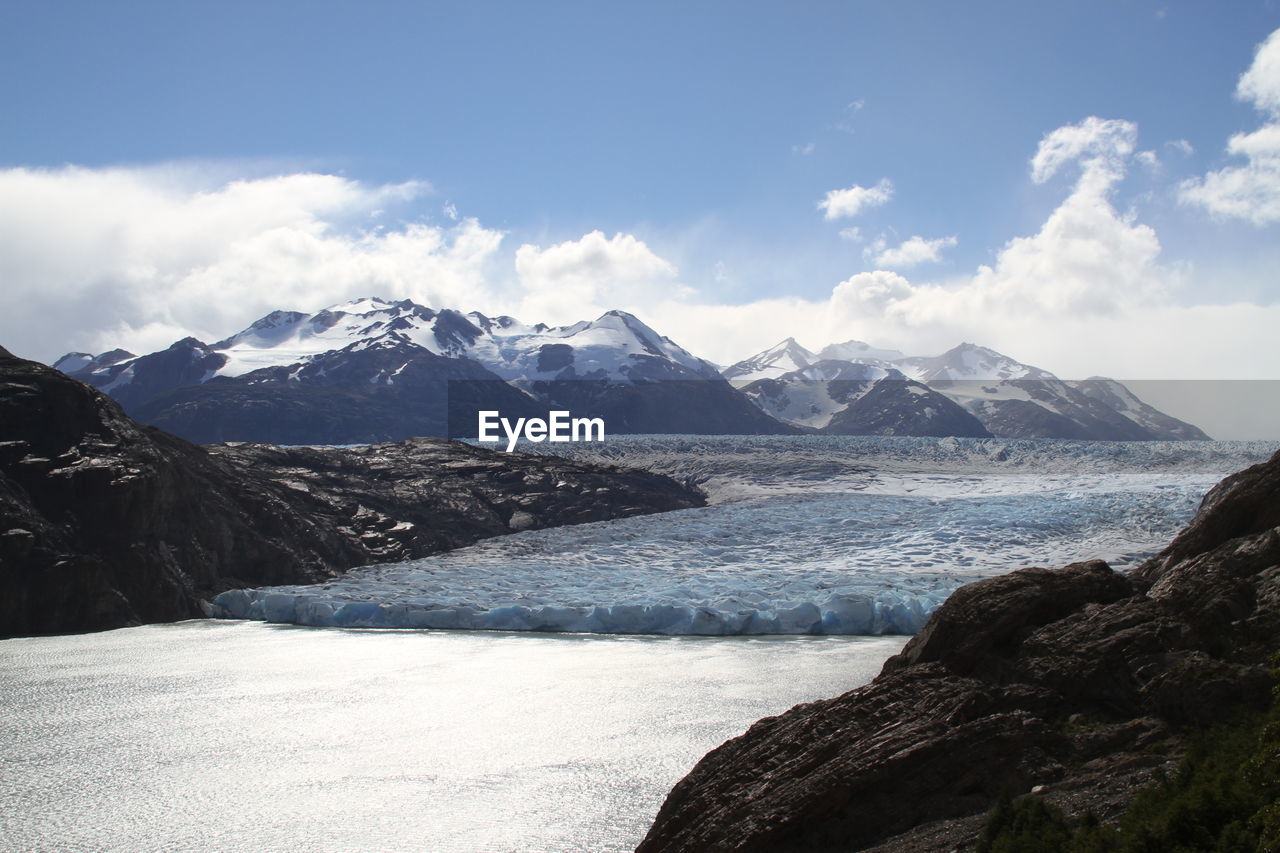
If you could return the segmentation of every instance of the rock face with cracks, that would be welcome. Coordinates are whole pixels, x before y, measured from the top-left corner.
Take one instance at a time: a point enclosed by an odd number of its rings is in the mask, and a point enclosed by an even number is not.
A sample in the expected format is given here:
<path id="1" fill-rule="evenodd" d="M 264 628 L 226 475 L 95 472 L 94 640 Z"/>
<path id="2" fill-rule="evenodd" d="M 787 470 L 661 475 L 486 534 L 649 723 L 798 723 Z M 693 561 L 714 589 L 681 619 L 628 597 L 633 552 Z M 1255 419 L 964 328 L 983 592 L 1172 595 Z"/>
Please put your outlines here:
<path id="1" fill-rule="evenodd" d="M 702 494 L 661 475 L 550 457 L 498 453 L 440 439 L 420 439 L 354 448 L 239 446 L 202 447 L 132 421 L 112 399 L 48 367 L 16 358 L 0 348 L 0 636 L 86 631 L 201 616 L 201 601 L 234 587 L 316 582 L 358 565 L 415 558 L 509 532 L 703 505 Z"/>
<path id="2" fill-rule="evenodd" d="M 1243 705 L 1264 705 L 1270 695 L 1269 656 L 1280 647 L 1280 455 L 1225 479 L 1206 496 L 1195 519 L 1164 551 L 1126 576 L 1096 560 L 1052 570 L 1031 567 L 959 589 L 872 683 L 836 698 L 807 704 L 756 723 L 748 732 L 711 752 L 672 790 L 638 851 L 645 853 L 684 851 L 945 851 L 971 849 L 986 811 L 1003 791 L 1016 796 L 1034 789 L 1072 816 L 1091 809 L 1103 820 L 1114 818 L 1157 768 L 1172 768 L 1194 726 L 1220 720 Z"/>

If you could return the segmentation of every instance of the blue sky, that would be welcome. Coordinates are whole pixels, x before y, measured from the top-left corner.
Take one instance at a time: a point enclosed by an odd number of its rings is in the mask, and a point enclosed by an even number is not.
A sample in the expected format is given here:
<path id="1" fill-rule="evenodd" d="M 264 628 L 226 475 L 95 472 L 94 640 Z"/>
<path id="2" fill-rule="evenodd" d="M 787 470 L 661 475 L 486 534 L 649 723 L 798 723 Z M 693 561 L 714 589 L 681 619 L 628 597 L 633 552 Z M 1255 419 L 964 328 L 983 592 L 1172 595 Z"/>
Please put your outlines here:
<path id="1" fill-rule="evenodd" d="M 698 354 L 727 363 L 793 334 L 811 348 L 849 337 L 929 355 L 970 339 L 1066 375 L 1099 373 L 1146 378 L 1280 378 L 1280 350 L 1267 330 L 1279 319 L 1280 214 L 1271 215 L 1280 147 L 1228 154 L 1228 140 L 1280 122 L 1263 93 L 1238 97 L 1236 89 L 1280 19 L 1276 2 L 1111 2 L 1068 3 L 147 3 L 5 3 L 0 42 L 0 342 L 22 355 L 50 360 L 68 349 L 157 348 L 188 332 L 212 341 L 274 308 L 315 309 L 361 292 L 562 323 L 606 308 L 625 307 Z M 822 200 L 857 187 L 880 192 L 857 210 L 846 194 L 824 212 Z M 1280 70 L 1265 66 L 1257 76 L 1280 91 Z M 1226 169 L 1234 187 L 1207 183 Z"/>

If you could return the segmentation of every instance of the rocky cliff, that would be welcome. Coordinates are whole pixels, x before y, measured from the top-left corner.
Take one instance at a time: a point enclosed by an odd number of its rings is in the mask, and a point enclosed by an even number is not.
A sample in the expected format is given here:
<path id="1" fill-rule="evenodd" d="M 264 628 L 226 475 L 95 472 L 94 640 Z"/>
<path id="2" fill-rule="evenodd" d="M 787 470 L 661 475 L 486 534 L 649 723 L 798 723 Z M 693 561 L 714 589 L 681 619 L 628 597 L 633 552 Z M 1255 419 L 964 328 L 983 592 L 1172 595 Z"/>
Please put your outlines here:
<path id="1" fill-rule="evenodd" d="M 807 704 L 763 721 L 706 756 L 670 793 L 639 852 L 680 851 L 947 851 L 972 849 L 983 815 L 1002 792 L 1016 795 L 1036 789 L 1070 816 L 1092 810 L 1104 820 L 1114 817 L 1156 768 L 1172 768 L 1190 730 L 1269 697 L 1268 657 L 1280 647 L 1280 455 L 1226 479 L 1207 495 L 1195 519 L 1168 548 L 1129 575 L 1119 575 L 1099 560 L 1052 570 L 1029 568 L 959 589 L 872 683 L 833 699 Z"/>
<path id="2" fill-rule="evenodd" d="M 702 505 L 702 495 L 661 475 L 545 457 L 497 453 L 442 439 L 417 439 L 358 448 L 281 448 L 259 445 L 202 447 L 132 421 L 113 400 L 51 368 L 16 358 L 0 348 L 0 636 L 94 630 L 201 615 L 200 600 L 233 586 L 314 582 L 360 564 L 414 558 L 507 532 Z"/>

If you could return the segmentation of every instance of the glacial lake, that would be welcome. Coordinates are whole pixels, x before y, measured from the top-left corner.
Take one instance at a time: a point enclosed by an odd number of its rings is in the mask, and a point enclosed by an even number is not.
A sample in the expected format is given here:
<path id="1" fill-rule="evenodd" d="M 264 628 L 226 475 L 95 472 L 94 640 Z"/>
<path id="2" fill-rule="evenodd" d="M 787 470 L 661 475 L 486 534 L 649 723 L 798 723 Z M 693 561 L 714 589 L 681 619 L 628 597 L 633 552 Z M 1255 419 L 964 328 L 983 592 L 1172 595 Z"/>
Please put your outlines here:
<path id="1" fill-rule="evenodd" d="M 96 634 L 0 640 L 0 849 L 7 851 L 533 851 L 626 851 L 638 844 L 670 787 L 705 753 L 758 720 L 802 702 L 836 695 L 871 679 L 904 637 L 698 638 L 315 629 L 210 620 L 124 629 Z"/>

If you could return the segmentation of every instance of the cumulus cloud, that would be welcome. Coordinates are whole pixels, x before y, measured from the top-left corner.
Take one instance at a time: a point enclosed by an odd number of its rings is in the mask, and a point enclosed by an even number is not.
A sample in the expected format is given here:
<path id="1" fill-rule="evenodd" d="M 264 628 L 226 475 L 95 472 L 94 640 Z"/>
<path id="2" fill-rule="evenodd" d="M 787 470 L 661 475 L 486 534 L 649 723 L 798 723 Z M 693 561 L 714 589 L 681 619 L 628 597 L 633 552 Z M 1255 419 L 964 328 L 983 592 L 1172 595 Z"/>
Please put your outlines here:
<path id="1" fill-rule="evenodd" d="M 1209 172 L 1201 178 L 1188 179 L 1180 186 L 1180 199 L 1186 203 L 1200 206 L 1218 217 L 1241 219 L 1262 226 L 1280 221 L 1280 29 L 1270 35 L 1258 48 L 1251 66 L 1240 78 L 1236 91 L 1236 98 L 1250 103 L 1270 119 L 1256 131 L 1233 135 L 1226 145 L 1227 154 L 1245 159 L 1243 164 Z"/>
<path id="2" fill-rule="evenodd" d="M 940 261 L 942 251 L 957 245 L 957 237 L 951 236 L 927 240 L 917 234 L 895 247 L 888 246 L 884 238 L 879 238 L 864 251 L 864 256 L 869 258 L 878 266 L 890 269 L 905 269 L 925 263 L 936 263 Z"/>
<path id="3" fill-rule="evenodd" d="M 1280 117 L 1280 30 L 1276 30 L 1258 47 L 1251 67 L 1241 76 L 1237 86 L 1237 97 L 1243 100 L 1251 101 L 1260 110 L 1268 112 L 1273 116 Z"/>
<path id="4" fill-rule="evenodd" d="M 1046 134 L 1030 164 L 1031 178 L 1039 183 L 1074 169 L 1078 175 L 1066 199 L 1052 212 L 1036 234 L 1009 240 L 992 265 L 983 265 L 971 276 L 944 283 L 913 283 L 898 273 L 884 270 L 858 274 L 835 286 L 827 306 L 827 325 L 871 332 L 872 341 L 910 348 L 927 346 L 927 341 L 992 340 L 994 330 L 1055 328 L 1067 321 L 1096 322 L 1102 318 L 1127 316 L 1161 303 L 1178 273 L 1159 264 L 1160 244 L 1153 229 L 1117 212 L 1109 199 L 1115 185 L 1123 177 L 1134 152 L 1137 127 L 1128 122 L 1092 117 Z M 882 267 L 902 266 L 901 261 L 926 257 L 936 250 L 924 239 L 915 237 L 892 249 L 876 243 L 871 252 Z"/>
<path id="5" fill-rule="evenodd" d="M 862 315 L 883 317 L 891 313 L 895 307 L 910 299 L 918 291 L 908 280 L 896 272 L 879 270 L 859 273 L 835 286 L 830 297 L 830 305 L 833 315 L 855 317 Z"/>
<path id="6" fill-rule="evenodd" d="M 892 183 L 888 178 L 883 178 L 873 187 L 869 188 L 857 185 L 844 189 L 828 191 L 817 207 L 824 212 L 824 218 L 830 220 L 855 216 L 867 209 L 885 204 L 892 198 L 894 190 Z"/>
<path id="7" fill-rule="evenodd" d="M 520 246 L 515 255 L 515 269 L 525 293 L 519 311 L 551 323 L 568 323 L 614 308 L 627 308 L 687 294 L 691 291 L 679 283 L 677 267 L 658 255 L 643 241 L 632 235 L 619 233 L 608 239 L 599 231 L 593 231 L 576 240 L 561 242 L 544 249 L 531 243 Z"/>
<path id="8" fill-rule="evenodd" d="M 1055 178 L 1071 178 L 1063 199 L 1035 232 L 1008 240 L 990 264 L 949 280 L 914 282 L 897 270 L 881 269 L 858 273 L 835 285 L 827 300 L 773 299 L 742 305 L 655 305 L 650 311 L 656 326 L 693 351 L 726 365 L 793 335 L 810 347 L 853 338 L 918 354 L 936 354 L 964 340 L 976 341 L 1074 379 L 1101 373 L 1128 378 L 1275 378 L 1280 375 L 1280 349 L 1269 329 L 1280 323 L 1280 305 L 1241 303 L 1227 305 L 1175 304 L 1173 295 L 1182 292 L 1188 269 L 1162 262 L 1159 236 L 1131 211 L 1120 213 L 1113 202 L 1116 188 L 1133 164 L 1144 162 L 1137 149 L 1137 127 L 1131 122 L 1092 117 L 1046 134 L 1028 164 L 1031 180 L 1044 184 Z M 877 256 L 890 248 L 883 243 L 874 249 Z"/>
<path id="9" fill-rule="evenodd" d="M 424 183 L 371 186 L 330 174 L 299 174 L 211 183 L 195 169 L 89 169 L 69 167 L 54 170 L 12 169 L 0 171 L 0 280 L 5 281 L 5 345 L 19 353 L 44 358 L 57 357 L 48 347 L 98 350 L 116 346 L 147 352 L 188 333 L 212 341 L 277 308 L 313 309 L 360 295 L 381 294 L 412 298 L 431 304 L 468 304 L 487 291 L 486 268 L 503 236 L 469 219 L 445 229 L 418 223 L 389 229 L 377 222 L 376 215 L 431 192 Z"/>

